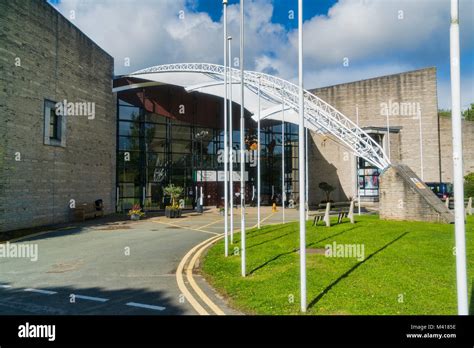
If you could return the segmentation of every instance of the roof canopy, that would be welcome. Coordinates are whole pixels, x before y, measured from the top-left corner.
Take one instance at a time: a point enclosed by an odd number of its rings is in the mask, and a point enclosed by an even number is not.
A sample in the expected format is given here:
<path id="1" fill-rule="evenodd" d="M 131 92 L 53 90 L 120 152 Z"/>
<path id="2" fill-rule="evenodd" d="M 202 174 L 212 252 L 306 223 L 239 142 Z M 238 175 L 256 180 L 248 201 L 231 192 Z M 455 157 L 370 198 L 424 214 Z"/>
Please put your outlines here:
<path id="1" fill-rule="evenodd" d="M 241 104 L 241 77 L 240 70 L 225 68 L 220 65 L 201 63 L 182 63 L 156 66 L 141 70 L 122 77 L 133 79 L 137 78 L 141 80 L 127 85 L 114 88 L 114 92 L 159 85 L 174 85 L 183 87 L 186 91 L 202 93 L 224 98 L 224 74 L 227 73 L 229 81 L 232 80 L 232 100 L 236 103 Z M 304 126 L 313 131 L 330 135 L 339 143 L 347 148 L 356 155 L 361 157 L 381 169 L 386 168 L 390 163 L 383 149 L 365 132 L 340 112 L 310 92 L 304 90 Z M 260 100 L 260 119 L 284 120 L 291 123 L 298 124 L 299 98 L 299 90 L 298 86 L 277 77 L 253 71 L 244 71 L 244 107 L 252 114 L 252 118 L 256 121 L 259 115 L 259 98 Z"/>

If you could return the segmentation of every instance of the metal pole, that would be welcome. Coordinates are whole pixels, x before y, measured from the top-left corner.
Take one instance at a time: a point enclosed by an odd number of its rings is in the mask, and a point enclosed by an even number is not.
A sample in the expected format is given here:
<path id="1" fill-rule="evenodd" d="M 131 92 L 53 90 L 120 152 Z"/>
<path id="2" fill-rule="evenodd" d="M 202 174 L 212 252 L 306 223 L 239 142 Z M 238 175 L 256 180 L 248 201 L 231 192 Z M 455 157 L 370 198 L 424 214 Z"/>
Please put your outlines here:
<path id="1" fill-rule="evenodd" d="M 389 117 L 389 113 L 388 111 L 386 116 L 387 128 L 387 149 L 388 155 L 389 161 L 391 157 L 390 150 L 390 130 Z"/>
<path id="2" fill-rule="evenodd" d="M 306 312 L 306 244 L 305 239 L 306 227 L 306 223 L 304 207 L 305 201 L 305 158 L 304 160 L 305 155 L 303 139 L 304 139 L 304 107 L 303 74 L 303 4 L 302 0 L 298 0 L 298 67 L 299 89 L 299 145 L 298 149 L 299 153 L 299 213 L 300 235 L 300 304 L 302 312 Z"/>
<path id="3" fill-rule="evenodd" d="M 420 146 L 420 172 L 422 181 L 424 181 L 424 174 L 423 155 L 423 141 L 422 122 L 422 116 L 420 111 L 419 118 L 419 128 Z"/>
<path id="4" fill-rule="evenodd" d="M 261 89 L 260 91 L 261 83 L 261 79 L 259 75 L 258 80 L 258 109 L 257 132 L 257 174 L 258 178 L 257 179 L 257 226 L 260 230 L 261 212 L 261 207 L 260 203 L 261 199 L 260 197 L 261 193 L 261 158 L 260 160 L 261 154 L 261 131 L 260 127 L 261 127 L 260 123 L 261 119 Z"/>
<path id="5" fill-rule="evenodd" d="M 468 305 L 466 259 L 464 201 L 463 162 L 461 108 L 460 91 L 460 58 L 459 35 L 459 24 L 458 13 L 459 7 L 458 0 L 451 0 L 450 50 L 451 84 L 452 108 L 452 125 L 453 147 L 453 161 L 455 212 L 455 231 L 456 253 L 456 267 L 457 287 L 458 315 L 468 315 Z"/>
<path id="6" fill-rule="evenodd" d="M 225 256 L 228 257 L 228 170 L 228 149 L 227 108 L 227 74 L 226 70 L 227 64 L 227 6 L 227 0 L 223 0 L 223 7 L 224 44 L 224 108 L 224 180 L 223 184 L 224 190 L 224 232 L 225 236 L 224 238 Z"/>
<path id="7" fill-rule="evenodd" d="M 308 128 L 305 127 L 305 184 L 306 190 L 305 194 L 306 202 L 305 206 L 306 212 L 306 220 L 310 219 L 309 218 L 309 188 L 308 167 Z"/>
<path id="8" fill-rule="evenodd" d="M 285 124 L 284 117 L 284 107 L 285 109 L 284 97 L 282 100 L 282 133 L 281 131 L 282 139 L 282 198 L 282 220 L 284 224 L 285 222 L 285 162 L 284 158 L 285 154 L 285 138 L 284 140 L 285 135 L 284 128 Z"/>
<path id="9" fill-rule="evenodd" d="M 244 0 L 240 0 L 240 63 L 241 85 L 241 97 L 240 120 L 240 150 L 241 188 L 241 192 L 240 196 L 241 200 L 241 273 L 244 278 L 246 275 L 246 267 L 245 222 L 245 176 L 244 178 L 245 170 L 245 163 L 244 140 L 245 125 L 244 114 Z"/>
<path id="10" fill-rule="evenodd" d="M 234 219 L 233 210 L 233 200 L 234 196 L 233 183 L 233 122 L 232 111 L 233 107 L 232 95 L 233 89 L 232 66 L 232 37 L 228 35 L 228 49 L 229 53 L 228 58 L 229 73 L 230 79 L 229 86 L 230 84 L 229 93 L 229 137 L 230 157 L 229 172 L 230 200 L 230 241 L 232 245 L 233 243 Z"/>
<path id="11" fill-rule="evenodd" d="M 357 193 L 358 211 L 358 215 L 361 215 L 361 209 L 360 196 L 359 177 L 359 159 L 357 155 L 356 158 L 356 181 Z M 358 128 L 359 126 L 359 113 L 358 106 L 356 103 L 356 121 Z"/>

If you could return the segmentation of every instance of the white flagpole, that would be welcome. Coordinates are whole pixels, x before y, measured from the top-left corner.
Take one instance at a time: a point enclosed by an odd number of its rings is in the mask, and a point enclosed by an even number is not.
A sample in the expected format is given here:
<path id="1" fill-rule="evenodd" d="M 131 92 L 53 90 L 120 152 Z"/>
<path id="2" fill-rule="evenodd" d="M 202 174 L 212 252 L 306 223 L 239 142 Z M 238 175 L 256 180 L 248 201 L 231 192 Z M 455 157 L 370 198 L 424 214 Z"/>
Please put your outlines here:
<path id="1" fill-rule="evenodd" d="M 420 150 L 420 172 L 422 181 L 424 181 L 424 172 L 423 153 L 423 140 L 422 121 L 422 116 L 421 111 L 418 116 L 419 116 L 419 128 L 420 146 L 419 144 Z"/>
<path id="2" fill-rule="evenodd" d="M 232 65 L 232 37 L 228 35 L 228 52 L 229 50 L 228 58 L 229 74 L 230 78 L 229 83 L 230 87 L 229 92 L 229 145 L 230 150 L 229 155 L 230 159 L 229 170 L 229 179 L 230 183 L 229 184 L 230 188 L 229 192 L 230 198 L 230 243 L 233 244 L 234 218 L 233 210 L 234 204 L 233 175 L 233 115 L 232 117 L 233 101 L 232 94 L 233 90 Z"/>
<path id="3" fill-rule="evenodd" d="M 241 190 L 240 191 L 241 205 L 241 273 L 244 278 L 246 275 L 246 262 L 245 217 L 245 167 L 244 134 L 245 130 L 244 107 L 244 0 L 240 0 L 240 62 L 241 84 L 241 97 L 240 120 L 240 152 Z"/>
<path id="4" fill-rule="evenodd" d="M 282 222 L 285 223 L 285 162 L 284 158 L 285 154 L 285 143 L 284 139 L 285 135 L 284 128 L 285 123 L 284 118 L 284 111 L 285 105 L 284 98 L 282 98 L 282 133 L 281 131 L 282 139 L 282 198 Z"/>
<path id="5" fill-rule="evenodd" d="M 224 190 L 224 229 L 225 239 L 225 256 L 228 257 L 228 170 L 228 142 L 227 131 L 228 133 L 227 124 L 227 70 L 227 6 L 228 0 L 223 0 L 223 8 L 224 44 L 224 108 L 224 180 L 223 184 Z"/>
<path id="6" fill-rule="evenodd" d="M 261 84 L 261 79 L 259 75 L 258 82 L 258 109 L 257 132 L 257 146 L 258 144 L 257 150 L 258 154 L 257 155 L 257 177 L 258 175 L 257 182 L 257 226 L 260 230 L 261 212 L 260 200 L 261 190 L 261 147 L 260 142 L 261 144 L 261 132 L 260 127 L 261 127 L 260 123 L 261 117 L 261 90 L 260 92 Z"/>
<path id="7" fill-rule="evenodd" d="M 306 196 L 305 194 L 306 202 L 305 206 L 306 212 L 306 220 L 310 219 L 309 218 L 309 188 L 308 169 L 308 128 L 305 127 L 305 178 Z"/>
<path id="8" fill-rule="evenodd" d="M 298 149 L 299 153 L 299 210 L 300 244 L 300 304 L 302 312 L 306 312 L 307 307 L 306 300 L 306 224 L 304 204 L 305 204 L 305 165 L 304 134 L 304 112 L 303 67 L 303 4 L 302 0 L 298 0 L 298 67 L 299 89 L 299 145 Z"/>
<path id="9" fill-rule="evenodd" d="M 357 154 L 356 157 L 356 181 L 357 193 L 358 211 L 358 215 L 361 215 L 361 207 L 360 196 L 359 177 L 359 160 Z M 359 113 L 358 106 L 356 103 L 356 123 L 359 128 Z"/>
<path id="10" fill-rule="evenodd" d="M 463 168 L 462 128 L 461 115 L 460 76 L 460 58 L 459 35 L 459 20 L 458 16 L 459 6 L 458 0 L 451 0 L 450 52 L 451 84 L 452 110 L 452 126 L 453 148 L 454 197 L 455 203 L 455 233 L 456 255 L 456 267 L 457 289 L 458 315 L 468 315 L 468 295 L 466 261 L 465 230 L 464 197 Z"/>

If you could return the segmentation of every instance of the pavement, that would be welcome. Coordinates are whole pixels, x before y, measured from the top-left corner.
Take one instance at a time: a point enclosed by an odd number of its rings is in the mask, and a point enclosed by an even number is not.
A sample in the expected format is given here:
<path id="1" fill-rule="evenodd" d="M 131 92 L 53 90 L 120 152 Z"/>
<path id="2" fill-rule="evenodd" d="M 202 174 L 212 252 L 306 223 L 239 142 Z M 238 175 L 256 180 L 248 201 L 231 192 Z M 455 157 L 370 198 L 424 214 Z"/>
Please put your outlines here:
<path id="1" fill-rule="evenodd" d="M 202 214 L 188 213 L 178 219 L 168 219 L 164 217 L 156 217 L 137 222 L 97 220 L 92 224 L 77 224 L 23 238 L 8 245 L 9 249 L 33 251 L 37 247 L 37 261 L 32 257 L 14 257 L 12 252 L 6 257 L 0 257 L 0 315 L 99 315 L 151 315 L 242 314 L 228 306 L 225 300 L 199 275 L 199 262 L 206 249 L 223 236 L 224 220 L 215 208 Z M 281 209 L 273 214 L 270 207 L 263 207 L 261 214 L 262 224 L 279 223 L 283 220 Z M 256 208 L 246 208 L 246 226 L 251 227 L 257 223 Z M 286 221 L 296 220 L 298 214 L 296 210 L 285 209 Z M 240 209 L 234 209 L 235 230 L 240 229 Z"/>

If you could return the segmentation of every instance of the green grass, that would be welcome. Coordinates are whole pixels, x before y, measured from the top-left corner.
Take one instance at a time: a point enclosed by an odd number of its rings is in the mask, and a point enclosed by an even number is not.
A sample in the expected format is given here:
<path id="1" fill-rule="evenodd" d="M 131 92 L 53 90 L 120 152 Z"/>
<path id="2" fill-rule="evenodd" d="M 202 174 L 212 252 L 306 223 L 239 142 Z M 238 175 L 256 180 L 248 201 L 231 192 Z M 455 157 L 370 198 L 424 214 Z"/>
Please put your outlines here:
<path id="1" fill-rule="evenodd" d="M 365 260 L 359 261 L 355 258 L 331 258 L 324 255 L 307 254 L 307 290 L 308 314 L 331 315 L 335 314 L 362 315 L 392 315 L 457 314 L 455 259 L 454 251 L 454 225 L 414 222 L 380 221 L 377 216 L 356 216 L 357 224 L 344 223 L 327 228 L 323 226 L 314 227 L 307 223 L 307 248 L 323 248 L 328 244 L 363 244 L 365 248 Z M 247 278 L 240 277 L 240 255 L 234 255 L 224 258 L 222 240 L 209 250 L 203 261 L 202 271 L 207 280 L 222 294 L 228 298 L 231 305 L 245 313 L 254 314 L 299 314 L 299 229 L 297 223 L 262 227 L 259 231 L 255 229 L 247 231 Z M 470 216 L 466 229 L 469 295 L 473 291 L 474 271 L 474 217 Z M 236 233 L 233 248 L 240 245 L 240 235 Z M 470 314 L 474 313 L 473 303 L 470 299 Z"/>

